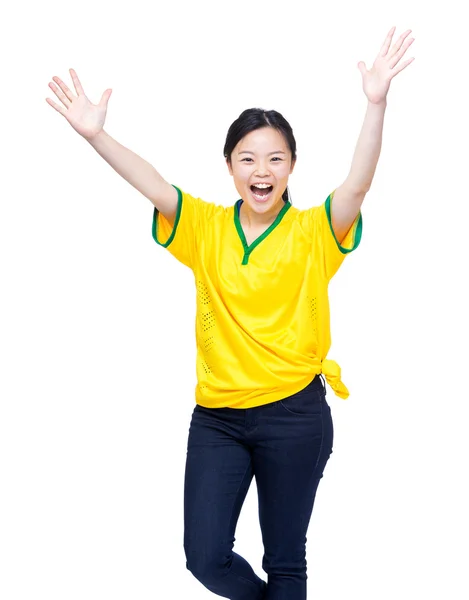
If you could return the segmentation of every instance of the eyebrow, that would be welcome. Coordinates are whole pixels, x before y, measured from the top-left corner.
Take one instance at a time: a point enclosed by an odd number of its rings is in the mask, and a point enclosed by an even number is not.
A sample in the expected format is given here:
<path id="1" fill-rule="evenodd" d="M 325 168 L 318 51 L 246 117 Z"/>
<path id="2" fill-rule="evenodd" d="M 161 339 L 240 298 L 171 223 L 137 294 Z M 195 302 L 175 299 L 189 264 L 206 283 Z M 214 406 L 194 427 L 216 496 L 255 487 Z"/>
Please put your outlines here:
<path id="1" fill-rule="evenodd" d="M 280 154 L 287 154 L 283 151 L 279 151 L 281 150 L 277 151 L 271 152 L 267 155 Z M 237 155 L 244 154 L 249 154 L 254 155 L 254 152 L 248 151 L 242 151 L 237 153 L 239 154 Z"/>

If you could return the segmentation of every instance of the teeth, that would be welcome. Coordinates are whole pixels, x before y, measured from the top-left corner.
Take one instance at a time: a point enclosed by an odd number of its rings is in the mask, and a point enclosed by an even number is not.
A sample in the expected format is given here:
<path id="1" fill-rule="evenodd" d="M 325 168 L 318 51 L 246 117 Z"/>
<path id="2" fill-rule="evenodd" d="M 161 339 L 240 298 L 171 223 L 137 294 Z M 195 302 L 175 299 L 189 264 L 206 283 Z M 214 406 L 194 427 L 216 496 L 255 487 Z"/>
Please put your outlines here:
<path id="1" fill-rule="evenodd" d="M 271 185 L 269 184 L 263 183 L 259 183 L 261 184 L 254 184 L 254 187 L 256 187 L 260 189 L 265 189 L 271 187 Z"/>

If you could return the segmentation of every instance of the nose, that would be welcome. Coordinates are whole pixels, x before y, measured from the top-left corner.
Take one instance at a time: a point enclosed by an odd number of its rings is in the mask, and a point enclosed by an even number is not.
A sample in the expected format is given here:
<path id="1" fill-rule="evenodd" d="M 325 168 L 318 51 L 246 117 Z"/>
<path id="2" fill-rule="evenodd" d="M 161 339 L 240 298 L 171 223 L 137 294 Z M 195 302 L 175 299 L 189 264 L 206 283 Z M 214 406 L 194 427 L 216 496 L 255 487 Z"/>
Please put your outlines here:
<path id="1" fill-rule="evenodd" d="M 263 161 L 259 161 L 257 164 L 256 169 L 256 174 L 259 176 L 267 176 L 270 174 L 267 163 Z"/>

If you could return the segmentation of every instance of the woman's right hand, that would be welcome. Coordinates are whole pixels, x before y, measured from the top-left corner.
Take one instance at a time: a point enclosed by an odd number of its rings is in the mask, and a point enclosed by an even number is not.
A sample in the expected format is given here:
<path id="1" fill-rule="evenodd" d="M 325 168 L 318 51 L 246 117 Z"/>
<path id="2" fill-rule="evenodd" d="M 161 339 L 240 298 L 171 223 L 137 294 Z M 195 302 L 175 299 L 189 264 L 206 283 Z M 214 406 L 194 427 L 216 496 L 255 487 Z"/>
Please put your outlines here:
<path id="1" fill-rule="evenodd" d="M 71 76 L 75 89 L 77 95 L 75 96 L 62 80 L 57 77 L 53 77 L 54 83 L 50 82 L 49 86 L 62 103 L 65 108 L 57 104 L 49 98 L 45 99 L 49 104 L 67 119 L 71 126 L 81 135 L 86 139 L 90 140 L 96 136 L 103 128 L 106 116 L 108 102 L 112 92 L 109 88 L 103 94 L 101 100 L 98 105 L 92 104 L 85 94 L 82 86 L 75 71 L 70 69 Z"/>

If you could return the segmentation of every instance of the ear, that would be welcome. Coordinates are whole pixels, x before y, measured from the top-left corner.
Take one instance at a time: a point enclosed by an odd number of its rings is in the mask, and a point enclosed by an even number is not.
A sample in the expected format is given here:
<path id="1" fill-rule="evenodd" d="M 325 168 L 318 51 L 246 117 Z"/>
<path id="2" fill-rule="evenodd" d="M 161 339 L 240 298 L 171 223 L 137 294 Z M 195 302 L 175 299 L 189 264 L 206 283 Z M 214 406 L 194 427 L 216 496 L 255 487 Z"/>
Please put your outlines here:
<path id="1" fill-rule="evenodd" d="M 290 174 L 292 174 L 295 166 L 296 164 L 296 159 L 294 160 L 292 160 L 290 171 Z"/>
<path id="2" fill-rule="evenodd" d="M 230 162 L 227 157 L 226 162 L 227 166 L 228 166 L 229 173 L 232 177 L 233 173 L 232 167 Z"/>

